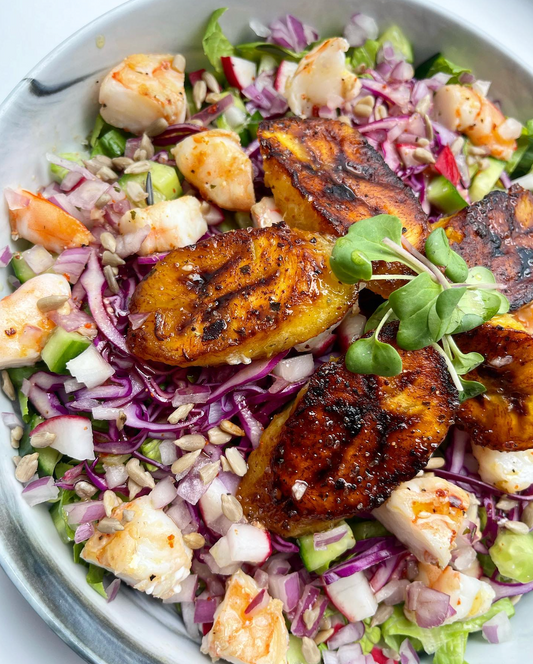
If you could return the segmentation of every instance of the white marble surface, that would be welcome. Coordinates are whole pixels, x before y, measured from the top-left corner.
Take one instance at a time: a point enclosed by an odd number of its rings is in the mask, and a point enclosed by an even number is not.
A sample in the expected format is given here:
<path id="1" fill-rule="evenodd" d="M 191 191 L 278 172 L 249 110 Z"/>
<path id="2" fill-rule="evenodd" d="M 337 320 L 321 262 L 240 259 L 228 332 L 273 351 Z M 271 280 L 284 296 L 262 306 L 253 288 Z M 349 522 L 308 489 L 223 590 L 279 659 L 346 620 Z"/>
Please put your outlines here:
<path id="1" fill-rule="evenodd" d="M 21 78 L 40 60 L 59 43 L 91 20 L 122 3 L 122 0 L 92 0 L 88 2 L 67 0 L 0 0 L 0 100 L 4 99 Z M 73 653 L 44 623 L 22 598 L 0 568 L 0 662 L 22 664 L 81 664 L 82 660 Z M 437 4 L 475 24 L 516 54 L 529 66 L 533 68 L 533 40 L 530 35 L 533 24 L 533 0 L 434 0 Z"/>

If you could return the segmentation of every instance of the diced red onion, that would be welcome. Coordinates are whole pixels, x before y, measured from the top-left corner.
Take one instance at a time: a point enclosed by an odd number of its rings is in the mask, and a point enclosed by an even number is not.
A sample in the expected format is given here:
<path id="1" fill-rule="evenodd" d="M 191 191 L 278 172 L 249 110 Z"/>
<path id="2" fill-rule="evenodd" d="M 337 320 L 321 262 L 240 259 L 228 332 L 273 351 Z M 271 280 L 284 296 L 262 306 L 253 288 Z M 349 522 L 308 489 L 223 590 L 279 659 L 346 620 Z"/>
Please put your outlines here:
<path id="1" fill-rule="evenodd" d="M 221 115 L 234 103 L 232 95 L 228 94 L 214 104 L 211 105 L 192 116 L 191 120 L 201 121 L 206 126 L 208 125 Z"/>
<path id="2" fill-rule="evenodd" d="M 35 245 L 23 253 L 22 256 L 28 265 L 36 274 L 40 274 L 52 267 L 55 261 L 52 255 L 43 247 L 39 245 Z"/>
<path id="3" fill-rule="evenodd" d="M 200 635 L 199 629 L 194 619 L 195 615 L 195 602 L 184 602 L 180 604 L 181 609 L 181 613 L 185 628 L 190 638 L 198 642 Z"/>
<path id="4" fill-rule="evenodd" d="M 27 484 L 22 492 L 22 496 L 29 506 L 33 507 L 38 504 L 58 499 L 59 490 L 55 485 L 53 477 L 43 477 Z"/>
<path id="5" fill-rule="evenodd" d="M 95 533 L 95 529 L 93 523 L 89 522 L 78 525 L 76 529 L 74 539 L 75 543 L 80 543 L 85 541 L 89 539 Z"/>
<path id="6" fill-rule="evenodd" d="M 400 664 L 420 664 L 420 660 L 418 655 L 416 651 L 409 640 L 410 639 L 405 639 L 400 646 L 399 650 L 400 660 Z"/>
<path id="7" fill-rule="evenodd" d="M 136 254 L 140 249 L 142 244 L 150 232 L 150 227 L 148 224 L 143 227 L 131 232 L 116 237 L 116 254 L 122 258 L 124 258 Z"/>
<path id="8" fill-rule="evenodd" d="M 10 429 L 14 429 L 15 427 L 19 426 L 23 427 L 23 424 L 19 417 L 14 413 L 6 413 L 1 413 L 3 423 Z"/>
<path id="9" fill-rule="evenodd" d="M 69 192 L 84 179 L 83 174 L 72 171 L 66 172 L 66 174 L 60 184 L 60 190 L 67 193 Z"/>
<path id="10" fill-rule="evenodd" d="M 51 153 L 46 153 L 46 157 L 47 161 L 55 165 L 62 167 L 68 171 L 72 171 L 80 174 L 87 180 L 99 180 L 96 175 L 92 174 L 89 170 L 75 162 L 67 159 L 65 159 Z"/>
<path id="11" fill-rule="evenodd" d="M 49 318 L 57 325 L 61 327 L 68 332 L 78 331 L 81 328 L 88 330 L 95 327 L 94 321 L 83 311 L 77 308 L 72 301 L 68 301 L 71 307 L 70 313 L 66 314 L 59 313 L 59 311 L 53 311 L 48 314 Z"/>
<path id="12" fill-rule="evenodd" d="M 68 199 L 69 203 L 77 208 L 89 211 L 93 209 L 96 203 L 101 196 L 109 191 L 112 185 L 97 178 L 94 180 L 86 180 L 79 186 L 75 188 L 72 192 L 68 194 Z"/>
<path id="13" fill-rule="evenodd" d="M 117 596 L 120 589 L 121 584 L 121 580 L 115 577 L 111 582 L 106 588 L 107 598 L 107 604 L 115 600 Z"/>
<path id="14" fill-rule="evenodd" d="M 53 267 L 54 273 L 65 275 L 71 284 L 76 284 L 85 268 L 91 252 L 90 247 L 78 247 L 64 250 L 58 257 Z"/>
<path id="15" fill-rule="evenodd" d="M 213 621 L 218 602 L 215 598 L 209 599 L 201 599 L 197 598 L 195 602 L 194 622 L 198 624 L 207 623 L 212 623 Z"/>
<path id="16" fill-rule="evenodd" d="M 173 503 L 167 511 L 167 515 L 171 518 L 178 527 L 183 530 L 185 528 L 191 523 L 192 518 L 188 507 L 184 500 L 179 496 Z"/>
<path id="17" fill-rule="evenodd" d="M 499 644 L 511 640 L 512 636 L 512 630 L 509 618 L 504 611 L 501 611 L 483 624 L 482 629 L 482 634 L 487 641 L 492 644 Z"/>
<path id="18" fill-rule="evenodd" d="M 269 604 L 270 598 L 265 588 L 262 588 L 247 606 L 244 612 L 246 616 L 253 617 L 257 613 L 262 610 Z"/>
<path id="19" fill-rule="evenodd" d="M 442 625 L 448 616 L 448 612 L 450 605 L 450 596 L 441 592 L 427 587 L 420 582 L 416 581 L 407 587 L 406 596 L 406 608 L 414 612 L 417 623 L 419 627 L 426 628 L 436 627 Z"/>
<path id="20" fill-rule="evenodd" d="M 13 254 L 9 246 L 7 244 L 7 246 L 3 248 L 0 252 L 0 268 L 4 268 L 8 265 L 12 258 Z"/>
<path id="21" fill-rule="evenodd" d="M 158 482 L 153 490 L 151 491 L 150 496 L 151 501 L 154 508 L 159 509 L 165 507 L 175 499 L 177 495 L 177 491 L 172 477 L 166 477 L 166 478 Z"/>
<path id="22" fill-rule="evenodd" d="M 397 579 L 389 582 L 378 591 L 375 596 L 378 603 L 385 602 L 386 605 L 392 606 L 405 601 L 407 588 L 410 583 L 407 579 Z"/>
<path id="23" fill-rule="evenodd" d="M 339 664 L 367 664 L 372 658 L 372 663 L 375 664 L 375 661 L 371 655 L 367 656 L 363 655 L 361 645 L 357 643 L 350 643 L 352 644 L 342 646 L 338 649 L 337 654 Z"/>
<path id="24" fill-rule="evenodd" d="M 177 450 L 175 444 L 171 441 L 161 441 L 159 448 L 160 451 L 161 461 L 165 466 L 171 466 L 177 459 Z"/>
<path id="25" fill-rule="evenodd" d="M 195 598 L 198 587 L 198 575 L 194 574 L 191 574 L 184 579 L 180 584 L 181 590 L 171 597 L 163 601 L 163 603 L 172 603 L 193 602 Z"/>
<path id="26" fill-rule="evenodd" d="M 269 574 L 268 586 L 271 596 L 283 602 L 284 610 L 288 613 L 295 609 L 299 601 L 300 589 L 300 584 L 298 572 L 294 572 L 290 574 Z"/>
<path id="27" fill-rule="evenodd" d="M 371 17 L 360 13 L 356 13 L 351 17 L 350 21 L 345 28 L 343 33 L 344 37 L 348 42 L 351 47 L 361 47 L 368 39 L 375 40 L 378 36 L 378 27 L 376 21 Z"/>
<path id="28" fill-rule="evenodd" d="M 7 203 L 10 210 L 16 210 L 21 209 L 27 207 L 30 203 L 30 198 L 18 191 L 12 189 L 7 186 L 4 190 L 4 195 Z"/>
<path id="29" fill-rule="evenodd" d="M 105 517 L 105 509 L 102 501 L 83 501 L 64 506 L 64 510 L 67 515 L 67 521 L 70 526 L 86 523 L 99 520 Z"/>
<path id="30" fill-rule="evenodd" d="M 151 314 L 147 313 L 139 313 L 137 314 L 128 314 L 128 318 L 131 324 L 131 330 L 135 330 L 141 327 Z"/>
<path id="31" fill-rule="evenodd" d="M 113 465 L 104 465 L 105 471 L 105 478 L 109 489 L 113 489 L 124 484 L 128 478 L 128 474 L 126 469 L 123 464 Z"/>
<path id="32" fill-rule="evenodd" d="M 318 34 L 314 29 L 309 26 L 304 24 L 292 15 L 288 15 L 283 18 L 274 20 L 269 26 L 271 33 L 268 39 L 271 43 L 274 43 L 297 52 L 304 50 L 310 44 L 318 39 Z"/>
<path id="33" fill-rule="evenodd" d="M 350 623 L 336 632 L 330 638 L 327 643 L 328 649 L 335 650 L 345 645 L 358 641 L 363 637 L 365 630 L 364 624 L 360 621 L 355 623 Z"/>

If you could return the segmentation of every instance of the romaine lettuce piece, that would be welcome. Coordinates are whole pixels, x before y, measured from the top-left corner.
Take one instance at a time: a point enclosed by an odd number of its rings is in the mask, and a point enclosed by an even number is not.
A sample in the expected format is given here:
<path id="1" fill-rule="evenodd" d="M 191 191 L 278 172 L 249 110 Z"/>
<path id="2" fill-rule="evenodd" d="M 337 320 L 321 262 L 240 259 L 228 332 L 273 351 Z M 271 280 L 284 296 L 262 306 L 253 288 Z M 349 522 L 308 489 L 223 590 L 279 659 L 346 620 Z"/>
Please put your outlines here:
<path id="1" fill-rule="evenodd" d="M 508 530 L 501 530 L 497 537 L 495 542 L 489 551 L 491 557 L 498 570 L 501 575 L 517 581 L 521 583 L 528 583 L 533 581 L 533 533 L 522 534 L 514 533 Z"/>

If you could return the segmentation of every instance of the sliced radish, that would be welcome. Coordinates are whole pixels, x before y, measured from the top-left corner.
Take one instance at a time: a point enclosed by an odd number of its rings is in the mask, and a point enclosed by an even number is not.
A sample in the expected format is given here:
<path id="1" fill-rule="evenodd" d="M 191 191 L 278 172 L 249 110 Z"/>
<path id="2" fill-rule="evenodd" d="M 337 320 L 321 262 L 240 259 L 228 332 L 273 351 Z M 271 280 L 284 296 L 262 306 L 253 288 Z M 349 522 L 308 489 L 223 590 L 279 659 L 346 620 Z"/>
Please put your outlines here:
<path id="1" fill-rule="evenodd" d="M 270 536 L 268 532 L 254 526 L 247 524 L 233 524 L 225 536 L 229 546 L 230 557 L 232 562 L 246 562 L 260 564 L 266 561 L 272 552 Z"/>
<path id="2" fill-rule="evenodd" d="M 364 333 L 364 329 L 367 321 L 366 317 L 359 313 L 356 314 L 350 313 L 345 316 L 340 325 L 337 332 L 342 350 L 346 352 L 351 344 L 357 339 L 361 337 Z"/>
<path id="3" fill-rule="evenodd" d="M 298 67 L 297 63 L 283 60 L 280 64 L 277 71 L 275 80 L 274 85 L 275 90 L 284 95 L 288 80 L 292 77 Z"/>
<path id="4" fill-rule="evenodd" d="M 214 573 L 231 574 L 238 569 L 240 565 L 233 560 L 231 556 L 228 538 L 225 536 L 219 539 L 211 548 L 209 552 L 220 571 L 214 571 Z"/>
<path id="5" fill-rule="evenodd" d="M 221 495 L 229 493 L 228 489 L 219 477 L 216 477 L 202 496 L 199 501 L 199 507 L 204 521 L 209 528 L 223 515 L 221 503 Z"/>
<path id="6" fill-rule="evenodd" d="M 363 572 L 358 572 L 347 577 L 341 578 L 331 584 L 325 586 L 325 591 L 333 605 L 351 622 L 355 622 L 363 620 L 374 615 L 378 607 L 378 604 L 367 579 Z"/>
<path id="7" fill-rule="evenodd" d="M 224 74 L 230 86 L 234 86 L 241 90 L 252 84 L 256 77 L 257 71 L 257 67 L 254 62 L 233 56 L 223 56 L 221 59 Z"/>
<path id="8" fill-rule="evenodd" d="M 95 459 L 92 428 L 90 420 L 84 417 L 69 415 L 61 415 L 46 420 L 40 424 L 31 432 L 31 436 L 38 433 L 50 433 L 55 435 L 55 439 L 50 447 L 72 458 L 80 461 L 85 460 L 91 460 Z"/>
<path id="9" fill-rule="evenodd" d="M 416 149 L 416 145 L 412 144 L 396 144 L 396 147 L 405 166 L 408 167 L 413 167 L 420 166 L 420 162 L 414 158 L 414 153 Z"/>

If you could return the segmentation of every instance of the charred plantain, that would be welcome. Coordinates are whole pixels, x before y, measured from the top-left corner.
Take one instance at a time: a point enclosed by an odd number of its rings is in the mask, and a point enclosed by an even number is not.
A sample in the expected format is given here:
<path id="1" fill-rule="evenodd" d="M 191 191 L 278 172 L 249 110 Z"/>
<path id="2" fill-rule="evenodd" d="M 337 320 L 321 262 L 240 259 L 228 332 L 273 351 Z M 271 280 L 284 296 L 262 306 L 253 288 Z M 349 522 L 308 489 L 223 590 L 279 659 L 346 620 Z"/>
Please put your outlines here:
<path id="1" fill-rule="evenodd" d="M 246 362 L 252 359 L 269 357 L 317 335 L 342 318 L 356 299 L 354 287 L 339 282 L 329 268 L 329 259 L 334 242 L 333 238 L 289 228 L 282 223 L 269 228 L 238 230 L 211 237 L 194 245 L 173 251 L 157 265 L 135 291 L 130 306 L 131 313 L 147 315 L 146 320 L 136 329 L 130 328 L 127 340 L 131 352 L 140 358 L 178 366 L 208 366 Z"/>
<path id="2" fill-rule="evenodd" d="M 383 327 L 381 339 L 395 346 L 402 356 L 403 372 L 394 378 L 354 374 L 346 369 L 342 360 L 325 363 L 317 370 L 291 407 L 275 417 L 263 434 L 260 445 L 250 456 L 248 472 L 241 482 L 238 495 L 247 517 L 259 521 L 269 529 L 284 536 L 295 536 L 327 527 L 331 522 L 359 513 L 366 513 L 383 503 L 398 484 L 415 476 L 445 437 L 458 405 L 458 395 L 442 357 L 430 347 L 417 351 L 403 351 L 395 343 L 397 322 Z M 298 501 L 292 493 L 296 481 L 306 482 L 306 492 Z"/>

